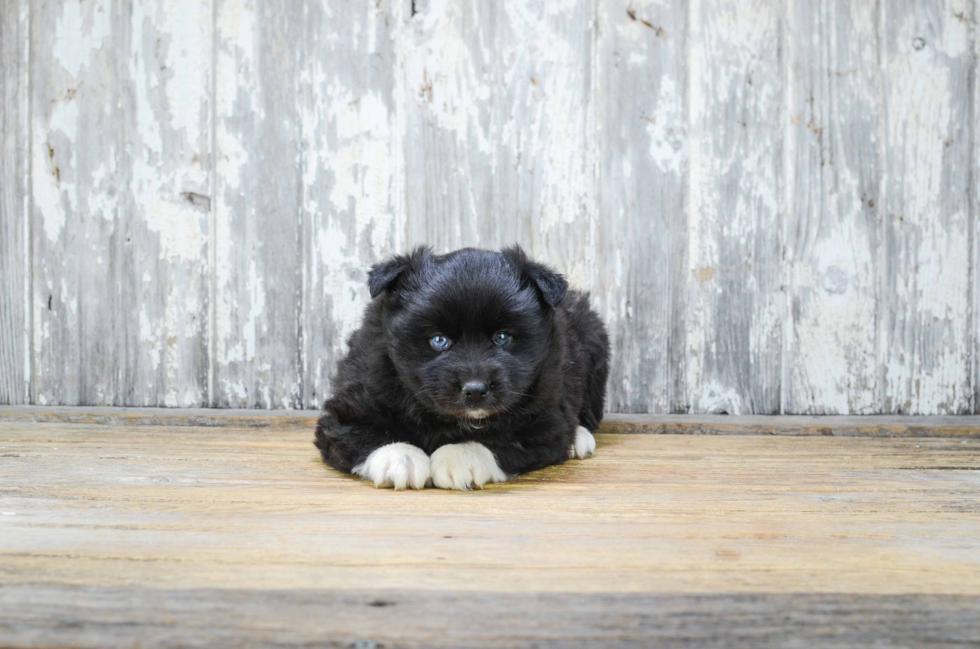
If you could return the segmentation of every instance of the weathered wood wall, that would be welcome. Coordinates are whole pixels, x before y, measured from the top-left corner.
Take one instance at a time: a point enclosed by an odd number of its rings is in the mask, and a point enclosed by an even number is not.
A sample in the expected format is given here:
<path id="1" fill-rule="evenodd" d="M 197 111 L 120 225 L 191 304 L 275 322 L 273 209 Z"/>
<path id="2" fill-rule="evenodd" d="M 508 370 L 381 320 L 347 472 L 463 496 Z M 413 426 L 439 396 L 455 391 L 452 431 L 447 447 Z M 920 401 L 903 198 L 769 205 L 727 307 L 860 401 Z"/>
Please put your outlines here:
<path id="1" fill-rule="evenodd" d="M 608 409 L 622 412 L 839 413 L 968 413 L 980 409 L 980 290 L 977 174 L 980 168 L 977 9 L 973 1 L 719 0 L 663 3 L 652 0 L 384 0 L 361 2 L 242 0 L 0 0 L 0 403 L 309 408 L 322 402 L 333 369 L 368 297 L 364 271 L 372 262 L 422 241 L 444 250 L 467 245 L 495 247 L 517 241 L 591 292 L 611 331 L 614 353 Z"/>

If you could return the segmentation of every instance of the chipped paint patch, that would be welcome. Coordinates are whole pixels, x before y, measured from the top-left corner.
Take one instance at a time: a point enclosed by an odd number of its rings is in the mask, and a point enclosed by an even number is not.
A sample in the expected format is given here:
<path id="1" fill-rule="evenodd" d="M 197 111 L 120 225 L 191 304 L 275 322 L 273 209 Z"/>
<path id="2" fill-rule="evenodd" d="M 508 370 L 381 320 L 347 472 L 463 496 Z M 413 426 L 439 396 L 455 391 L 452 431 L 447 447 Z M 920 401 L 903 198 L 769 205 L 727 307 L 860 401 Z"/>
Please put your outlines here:
<path id="1" fill-rule="evenodd" d="M 156 199 L 143 208 L 143 216 L 147 227 L 159 235 L 161 257 L 171 260 L 196 261 L 201 260 L 206 242 L 206 221 L 200 210 L 185 202 L 181 203 Z"/>
<path id="2" fill-rule="evenodd" d="M 663 172 L 680 174 L 687 157 L 686 134 L 684 127 L 683 95 L 674 77 L 664 76 L 661 80 L 658 99 L 652 113 L 643 117 L 650 140 L 649 149 L 649 159 Z"/>
<path id="3" fill-rule="evenodd" d="M 738 415 L 743 414 L 744 408 L 739 391 L 733 388 L 727 388 L 715 382 L 710 382 L 700 390 L 700 394 L 698 398 L 696 412 L 702 413 Z"/>
<path id="4" fill-rule="evenodd" d="M 94 3 L 72 2 L 61 3 L 62 12 L 55 26 L 55 36 L 53 43 L 52 55 L 71 78 L 78 78 L 84 63 L 93 49 L 101 49 L 109 35 L 109 17 L 103 7 L 93 7 Z"/>

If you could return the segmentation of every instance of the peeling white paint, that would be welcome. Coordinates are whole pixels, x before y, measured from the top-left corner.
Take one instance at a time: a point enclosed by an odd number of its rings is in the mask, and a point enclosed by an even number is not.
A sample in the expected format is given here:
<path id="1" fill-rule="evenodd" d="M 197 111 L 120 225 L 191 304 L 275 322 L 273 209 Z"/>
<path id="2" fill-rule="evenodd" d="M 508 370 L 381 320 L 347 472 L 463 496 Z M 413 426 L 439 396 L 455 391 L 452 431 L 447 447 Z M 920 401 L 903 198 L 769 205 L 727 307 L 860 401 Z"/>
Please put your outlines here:
<path id="1" fill-rule="evenodd" d="M 52 55 L 72 78 L 78 77 L 84 63 L 92 49 L 103 47 L 104 42 L 109 35 L 109 17 L 103 7 L 93 7 L 94 3 L 72 2 L 61 3 L 62 13 L 55 26 L 55 37 Z"/>
<path id="2" fill-rule="evenodd" d="M 689 279 L 687 384 L 693 409 L 706 408 L 704 385 L 725 396 L 734 389 L 745 406 L 732 401 L 732 407 L 771 411 L 778 408 L 783 300 L 778 284 L 776 254 L 779 229 L 781 179 L 778 175 L 779 134 L 782 78 L 777 57 L 780 19 L 777 6 L 695 2 L 690 5 L 691 44 L 687 72 L 694 80 L 689 86 L 688 275 Z"/>
<path id="3" fill-rule="evenodd" d="M 954 12 L 947 9 L 938 23 L 938 15 L 915 10 L 888 14 L 888 42 L 885 89 L 886 142 L 892 154 L 888 157 L 886 229 L 892 234 L 894 275 L 885 278 L 887 292 L 883 296 L 884 316 L 879 324 L 883 351 L 885 409 L 899 412 L 952 414 L 972 409 L 972 382 L 969 375 L 971 338 L 968 291 L 970 267 L 967 212 L 969 184 L 966 173 L 971 152 L 958 127 L 970 116 L 958 90 L 966 87 L 972 58 L 967 33 Z"/>
<path id="4" fill-rule="evenodd" d="M 615 355 L 611 407 L 745 413 L 773 407 L 810 412 L 959 412 L 972 406 L 980 334 L 967 292 L 980 284 L 968 242 L 971 213 L 969 105 L 964 99 L 976 46 L 969 4 L 959 1 L 910 6 L 819 4 L 812 17 L 804 5 L 599 0 L 482 4 L 432 0 L 410 18 L 406 4 L 341 5 L 323 0 L 298 7 L 217 0 L 213 35 L 210 3 L 164 0 L 132 7 L 124 43 L 115 41 L 117 13 L 98 1 L 36 7 L 54 29 L 35 31 L 31 190 L 36 270 L 32 309 L 38 402 L 115 398 L 119 372 L 137 371 L 137 405 L 199 406 L 203 399 L 240 406 L 291 407 L 323 400 L 329 375 L 368 302 L 364 273 L 371 262 L 425 240 L 441 249 L 520 242 L 592 296 L 609 325 Z M 283 226 L 300 233 L 270 265 L 270 226 L 258 196 L 285 186 L 299 198 L 282 212 Z M 106 333 L 125 320 L 131 340 L 114 342 L 98 357 L 79 331 Z M 201 386 L 200 362 L 209 342 L 213 346 L 214 394 Z M 75 358 L 87 358 L 90 388 L 82 396 L 73 382 Z M 123 310 L 102 314 L 92 295 L 104 289 Z M 136 266 L 137 287 L 119 287 L 116 272 Z"/>
<path id="5" fill-rule="evenodd" d="M 46 124 L 36 119 L 34 126 L 34 144 L 32 148 L 33 167 L 37 170 L 32 176 L 32 192 L 36 209 L 42 220 L 45 234 L 51 243 L 57 243 L 64 229 L 68 212 L 74 213 L 78 206 L 77 188 L 74 182 L 69 181 L 68 175 L 77 164 L 73 143 L 77 141 L 77 129 L 79 117 L 78 102 L 70 101 L 56 103 L 51 112 L 50 121 Z M 62 143 L 68 143 L 69 150 L 65 151 Z"/>
<path id="6" fill-rule="evenodd" d="M 206 243 L 206 224 L 205 217 L 200 210 L 186 201 L 179 203 L 158 198 L 152 198 L 142 209 L 146 227 L 159 235 L 161 257 L 168 260 L 199 261 L 203 256 Z"/>
<path id="7" fill-rule="evenodd" d="M 257 332 L 265 334 L 264 330 L 259 331 L 259 323 L 265 316 L 265 290 L 264 283 L 260 277 L 255 258 L 250 260 L 247 280 L 249 309 L 242 332 L 244 347 L 242 355 L 242 361 L 251 361 L 256 358 L 257 348 Z"/>
<path id="8" fill-rule="evenodd" d="M 493 151 L 492 143 L 481 128 L 468 128 L 481 122 L 480 107 L 491 98 L 493 92 L 489 70 L 477 67 L 470 53 L 472 48 L 477 48 L 481 59 L 487 61 L 490 53 L 468 40 L 465 35 L 471 34 L 472 25 L 464 25 L 463 6 L 449 0 L 433 0 L 428 3 L 420 24 L 416 27 L 418 35 L 433 35 L 434 39 L 420 38 L 413 55 L 405 60 L 406 74 L 416 102 L 430 109 L 429 115 L 441 129 L 454 132 L 461 137 L 468 137 L 470 144 L 480 153 L 490 156 Z"/>
<path id="9" fill-rule="evenodd" d="M 737 415 L 745 414 L 741 396 L 737 389 L 722 386 L 714 382 L 710 382 L 700 390 L 700 395 L 697 402 L 697 411 L 702 413 Z"/>
<path id="10" fill-rule="evenodd" d="M 688 152 L 685 145 L 683 101 L 675 80 L 671 77 L 665 77 L 661 80 L 660 91 L 656 106 L 649 116 L 644 116 L 647 131 L 650 136 L 649 158 L 663 171 L 680 174 Z"/>
<path id="11" fill-rule="evenodd" d="M 140 339 L 144 344 L 144 350 L 150 360 L 152 368 L 155 371 L 159 368 L 161 357 L 160 341 L 155 331 L 154 323 L 152 323 L 144 305 L 144 307 L 140 312 L 139 320 L 140 334 Z"/>

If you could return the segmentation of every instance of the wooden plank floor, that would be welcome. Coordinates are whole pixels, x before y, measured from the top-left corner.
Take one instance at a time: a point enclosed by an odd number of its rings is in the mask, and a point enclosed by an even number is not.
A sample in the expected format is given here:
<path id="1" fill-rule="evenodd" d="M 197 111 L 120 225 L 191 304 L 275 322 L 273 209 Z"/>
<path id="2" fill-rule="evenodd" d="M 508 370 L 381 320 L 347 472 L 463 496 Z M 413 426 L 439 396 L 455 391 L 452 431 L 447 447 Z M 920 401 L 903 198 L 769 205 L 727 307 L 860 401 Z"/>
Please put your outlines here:
<path id="1" fill-rule="evenodd" d="M 955 437 L 980 438 L 980 416 L 961 415 L 923 416 L 872 415 L 868 416 L 775 416 L 755 415 L 735 416 L 706 414 L 679 415 L 606 414 L 600 432 L 622 434 L 747 435 L 830 436 L 855 437 Z M 191 409 L 39 406 L 0 406 L 0 421 L 15 422 L 124 425 L 129 426 L 168 426 L 298 428 L 315 426 L 318 411 L 195 408 Z"/>
<path id="2" fill-rule="evenodd" d="M 497 646 L 980 646 L 980 439 L 971 436 L 907 438 L 811 436 L 597 435 L 597 455 L 471 493 L 379 490 L 322 466 L 311 444 L 312 430 L 301 422 L 272 428 L 70 424 L 0 420 L 0 645 L 158 645 Z"/>

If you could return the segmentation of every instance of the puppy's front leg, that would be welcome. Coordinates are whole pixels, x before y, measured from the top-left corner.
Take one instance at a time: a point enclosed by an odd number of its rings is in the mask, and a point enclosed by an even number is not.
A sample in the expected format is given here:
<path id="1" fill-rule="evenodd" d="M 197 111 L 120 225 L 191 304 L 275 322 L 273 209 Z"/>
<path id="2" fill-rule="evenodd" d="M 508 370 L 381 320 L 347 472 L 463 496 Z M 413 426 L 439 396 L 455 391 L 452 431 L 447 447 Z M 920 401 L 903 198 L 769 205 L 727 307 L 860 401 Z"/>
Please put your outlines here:
<path id="1" fill-rule="evenodd" d="M 569 459 L 584 459 L 593 455 L 595 450 L 596 443 L 593 434 L 586 428 L 580 425 L 576 428 L 574 440 L 568 451 L 568 455 Z"/>
<path id="2" fill-rule="evenodd" d="M 390 486 L 397 490 L 408 488 L 423 489 L 430 476 L 430 458 L 423 450 L 411 444 L 399 442 L 385 445 L 372 451 L 365 461 L 353 467 L 350 472 L 373 482 L 376 487 Z"/>
<path id="3" fill-rule="evenodd" d="M 508 476 L 499 466 L 493 452 L 483 444 L 476 442 L 448 444 L 437 449 L 431 456 L 431 477 L 434 486 L 445 489 L 468 490 L 475 488 L 482 488 L 486 483 L 507 481 Z"/>
<path id="4" fill-rule="evenodd" d="M 327 411 L 317 422 L 315 445 L 320 449 L 324 462 L 338 470 L 356 475 L 371 481 L 377 487 L 392 487 L 397 490 L 409 488 L 422 489 L 427 485 L 430 473 L 430 459 L 422 449 L 406 442 L 393 442 L 383 426 L 373 426 L 369 423 L 341 423 L 333 413 Z"/>

